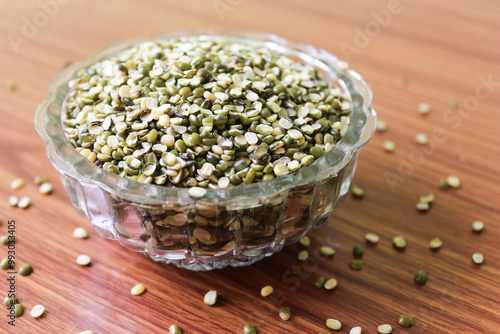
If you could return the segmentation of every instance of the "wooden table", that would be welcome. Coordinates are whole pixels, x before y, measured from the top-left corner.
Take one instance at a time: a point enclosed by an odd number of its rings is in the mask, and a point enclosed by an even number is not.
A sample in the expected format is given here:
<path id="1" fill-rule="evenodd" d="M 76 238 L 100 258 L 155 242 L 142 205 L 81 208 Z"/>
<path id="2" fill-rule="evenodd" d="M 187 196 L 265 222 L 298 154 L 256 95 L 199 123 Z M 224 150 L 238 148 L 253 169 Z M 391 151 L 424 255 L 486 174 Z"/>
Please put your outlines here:
<path id="1" fill-rule="evenodd" d="M 210 0 L 200 1 L 89 1 L 75 0 L 27 1 L 1 0 L 0 5 L 0 135 L 2 154 L 0 192 L 1 235 L 7 232 L 7 220 L 16 219 L 16 258 L 19 264 L 30 262 L 36 270 L 28 277 L 17 276 L 16 294 L 26 309 L 14 327 L 7 325 L 6 310 L 1 311 L 1 333 L 78 333 L 86 329 L 98 333 L 165 333 L 172 323 L 177 323 L 186 333 L 241 333 L 246 322 L 256 325 L 261 333 L 326 333 L 325 320 L 332 317 L 343 322 L 342 333 L 348 333 L 353 326 L 361 326 L 364 333 L 376 333 L 378 325 L 388 323 L 394 327 L 393 333 L 500 333 L 500 295 L 500 186 L 500 111 L 500 5 L 497 0 L 389 1 Z M 250 267 L 204 272 L 192 272 L 158 264 L 113 242 L 98 237 L 88 222 L 76 215 L 33 126 L 34 110 L 47 94 L 48 85 L 66 62 L 84 59 L 106 45 L 120 39 L 148 35 L 165 30 L 192 27 L 262 30 L 315 45 L 342 57 L 370 83 L 374 93 L 373 106 L 389 130 L 376 134 L 360 156 L 355 182 L 365 186 L 366 198 L 359 200 L 350 197 L 334 213 L 328 225 L 311 233 L 310 252 L 329 242 L 338 251 L 332 259 L 312 258 L 318 265 L 307 265 L 296 260 L 300 246 L 288 246 L 281 252 Z M 365 245 L 365 268 L 358 272 L 349 268 L 352 246 L 363 243 L 366 232 L 376 232 L 382 237 L 378 246 Z M 31 196 L 32 206 L 27 211 L 9 207 L 6 200 L 10 194 Z M 33 177 L 47 174 L 56 189 L 49 197 L 38 193 Z M 429 213 L 419 213 L 415 208 L 419 195 L 434 192 L 436 199 Z M 317 289 L 313 283 L 319 275 L 337 278 L 339 285 L 334 292 Z M 438 180 L 452 174 L 461 177 L 461 189 L 440 190 Z M 203 305 L 203 294 L 213 288 L 221 294 L 216 308 Z M 405 235 L 410 246 L 403 252 L 396 251 L 390 243 L 395 235 Z M 72 230 L 81 225 L 92 231 L 89 240 L 73 239 Z M 417 269 L 427 269 L 429 282 L 421 287 L 412 280 Z M 399 314 L 411 314 L 416 324 L 407 330 L 397 324 Z M 288 323 L 277 317 L 280 306 L 289 305 L 294 315 Z M 79 254 L 89 254 L 94 261 L 90 267 L 79 267 L 74 261 Z M 147 285 L 147 292 L 139 298 L 130 294 L 131 287 L 139 281 Z M 19 191 L 10 190 L 10 181 L 17 177 L 25 178 L 27 185 Z M 38 303 L 46 307 L 44 316 L 35 320 L 28 313 Z M 437 235 L 445 242 L 438 252 L 429 250 L 428 242 Z M 261 298 L 260 287 L 270 284 L 275 287 L 275 297 Z M 483 220 L 487 227 L 481 235 L 471 231 L 472 221 Z M 415 143 L 415 134 L 426 133 L 431 141 L 425 148 Z M 398 148 L 392 155 L 382 150 L 382 141 L 393 140 Z M 471 255 L 475 252 L 485 253 L 485 265 L 473 265 Z M 416 108 L 422 102 L 430 103 L 433 111 L 425 117 Z M 6 273 L 1 272 L 0 292 L 7 294 Z M 450 98 L 460 102 L 460 110 L 448 109 Z M 18 88 L 12 92 L 5 88 L 8 81 L 17 81 Z M 409 81 L 404 86 L 399 82 L 402 75 Z M 2 259 L 7 249 L 1 246 Z"/>

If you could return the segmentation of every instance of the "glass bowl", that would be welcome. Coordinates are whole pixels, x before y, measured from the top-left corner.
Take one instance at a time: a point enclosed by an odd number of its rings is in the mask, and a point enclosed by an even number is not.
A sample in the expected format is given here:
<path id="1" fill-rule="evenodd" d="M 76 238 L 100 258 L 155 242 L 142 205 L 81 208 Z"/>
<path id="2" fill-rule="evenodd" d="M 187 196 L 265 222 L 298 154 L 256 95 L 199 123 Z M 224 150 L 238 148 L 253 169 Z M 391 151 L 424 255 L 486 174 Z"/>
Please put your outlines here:
<path id="1" fill-rule="evenodd" d="M 146 254 L 154 260 L 193 270 L 209 270 L 229 266 L 242 266 L 251 264 L 282 249 L 284 245 L 296 242 L 312 228 L 321 226 L 329 219 L 332 209 L 340 204 L 348 191 L 355 169 L 359 150 L 366 144 L 373 134 L 376 123 L 376 115 L 371 106 L 372 92 L 360 75 L 351 70 L 343 70 L 338 65 L 338 59 L 326 51 L 304 44 L 291 42 L 272 34 L 249 31 L 218 32 L 203 30 L 170 31 L 146 38 L 122 41 L 105 48 L 86 60 L 73 64 L 56 77 L 49 88 L 49 95 L 38 107 L 35 121 L 37 130 L 46 144 L 47 155 L 59 173 L 75 209 L 82 217 L 90 220 L 98 234 L 105 238 L 117 240 L 129 249 Z M 230 40 L 265 46 L 312 65 L 330 81 L 339 86 L 352 102 L 350 126 L 344 136 L 329 152 L 309 166 L 301 168 L 295 173 L 263 182 L 220 189 L 208 189 L 203 199 L 189 196 L 187 188 L 171 188 L 136 182 L 110 173 L 92 164 L 76 151 L 64 134 L 61 122 L 62 106 L 68 91 L 68 83 L 81 69 L 144 41 L 178 36 L 196 36 L 200 39 L 206 39 L 210 36 L 223 36 Z"/>

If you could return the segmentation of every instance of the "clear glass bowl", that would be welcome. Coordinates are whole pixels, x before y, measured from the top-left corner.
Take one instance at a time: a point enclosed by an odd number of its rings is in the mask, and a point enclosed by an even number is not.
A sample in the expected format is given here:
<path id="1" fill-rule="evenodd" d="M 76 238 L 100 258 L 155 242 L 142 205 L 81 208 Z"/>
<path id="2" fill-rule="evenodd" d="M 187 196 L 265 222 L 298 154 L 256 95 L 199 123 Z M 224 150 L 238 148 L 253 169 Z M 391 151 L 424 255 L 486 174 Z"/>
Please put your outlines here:
<path id="1" fill-rule="evenodd" d="M 376 115 L 371 106 L 372 92 L 360 75 L 351 70 L 343 71 L 338 65 L 338 59 L 326 51 L 304 44 L 291 42 L 272 34 L 248 31 L 215 32 L 204 30 L 170 31 L 146 38 L 122 41 L 105 48 L 86 60 L 73 64 L 54 79 L 49 89 L 49 94 L 36 111 L 36 128 L 47 146 L 47 155 L 59 172 L 75 209 L 80 215 L 90 220 L 98 234 L 105 238 L 117 240 L 129 249 L 147 254 L 154 260 L 193 270 L 209 270 L 229 266 L 242 266 L 251 264 L 282 249 L 285 244 L 294 243 L 312 228 L 321 226 L 328 221 L 331 211 L 343 201 L 354 173 L 359 151 L 373 135 L 376 123 Z M 68 82 L 75 77 L 78 70 L 115 54 L 143 41 L 182 36 L 198 36 L 201 40 L 213 35 L 224 36 L 231 40 L 266 46 L 314 66 L 351 98 L 352 104 L 351 123 L 345 135 L 329 152 L 309 166 L 301 168 L 298 172 L 264 182 L 214 190 L 209 189 L 203 198 L 196 199 L 189 196 L 187 188 L 171 188 L 136 182 L 107 172 L 89 162 L 74 149 L 64 134 L 61 122 L 62 106 L 68 91 Z"/>

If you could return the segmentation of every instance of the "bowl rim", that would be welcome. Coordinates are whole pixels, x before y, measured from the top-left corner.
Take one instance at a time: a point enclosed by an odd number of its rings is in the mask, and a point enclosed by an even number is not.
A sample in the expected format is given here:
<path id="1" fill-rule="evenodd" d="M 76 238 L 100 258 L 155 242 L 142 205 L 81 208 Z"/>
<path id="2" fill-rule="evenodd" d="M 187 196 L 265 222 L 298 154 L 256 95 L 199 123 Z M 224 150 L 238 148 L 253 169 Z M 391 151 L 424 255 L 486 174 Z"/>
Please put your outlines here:
<path id="1" fill-rule="evenodd" d="M 41 137 L 46 143 L 48 157 L 60 173 L 86 183 L 96 185 L 115 195 L 132 202 L 148 204 L 187 203 L 195 200 L 205 204 L 239 202 L 243 200 L 250 202 L 264 198 L 275 197 L 292 188 L 322 181 L 330 176 L 335 175 L 347 165 L 357 151 L 365 146 L 374 133 L 376 125 L 376 112 L 371 108 L 372 90 L 359 74 L 349 69 L 345 70 L 339 68 L 339 59 L 323 49 L 318 49 L 310 45 L 298 42 L 292 42 L 276 35 L 258 31 L 240 30 L 219 30 L 195 29 L 193 30 L 172 30 L 146 37 L 127 39 L 106 46 L 87 59 L 72 64 L 55 77 L 49 87 L 48 97 L 38 106 L 35 116 L 35 127 Z M 186 187 L 178 188 L 137 182 L 108 172 L 91 163 L 78 153 L 65 136 L 61 123 L 62 104 L 66 97 L 69 82 L 79 70 L 143 42 L 174 37 L 196 37 L 200 39 L 207 39 L 213 37 L 221 37 L 236 41 L 260 44 L 286 54 L 297 56 L 302 60 L 322 69 L 330 80 L 335 79 L 350 96 L 352 105 L 350 126 L 345 134 L 330 151 L 310 165 L 301 168 L 295 173 L 262 182 L 240 185 L 223 189 L 207 189 L 204 197 L 195 199 L 190 196 Z"/>

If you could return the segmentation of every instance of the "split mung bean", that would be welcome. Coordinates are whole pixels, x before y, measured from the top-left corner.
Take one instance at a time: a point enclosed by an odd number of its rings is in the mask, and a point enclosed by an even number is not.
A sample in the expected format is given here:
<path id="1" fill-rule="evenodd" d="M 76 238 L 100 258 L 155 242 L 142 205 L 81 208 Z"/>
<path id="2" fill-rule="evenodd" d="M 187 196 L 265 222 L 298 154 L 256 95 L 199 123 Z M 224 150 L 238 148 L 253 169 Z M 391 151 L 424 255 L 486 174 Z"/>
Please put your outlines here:
<path id="1" fill-rule="evenodd" d="M 217 292 L 218 291 L 212 290 L 208 292 L 207 292 L 204 297 L 204 303 L 207 305 L 213 306 L 216 303 L 217 299 Z"/>
<path id="2" fill-rule="evenodd" d="M 307 236 L 302 237 L 299 241 L 299 244 L 304 247 L 308 247 L 310 244 L 310 238 Z"/>
<path id="3" fill-rule="evenodd" d="M 309 254 L 308 251 L 304 250 L 304 251 L 299 252 L 298 256 L 298 260 L 301 261 L 305 261 L 309 258 Z"/>
<path id="4" fill-rule="evenodd" d="M 453 188 L 458 188 L 461 186 L 461 182 L 458 176 L 452 175 L 451 175 L 447 177 L 446 181 L 449 186 Z"/>
<path id="5" fill-rule="evenodd" d="M 243 43 L 231 42 L 221 37 L 206 37 L 202 40 L 192 36 L 145 42 L 107 59 L 80 70 L 75 78 L 69 82 L 69 91 L 64 107 L 62 121 L 66 137 L 85 159 L 107 171 L 135 181 L 173 187 L 225 188 L 238 185 L 258 182 L 290 174 L 322 157 L 344 136 L 350 124 L 351 102 L 341 89 L 325 79 L 319 71 L 309 64 L 297 62 L 275 50 Z M 204 197 L 203 191 L 196 190 L 189 194 L 194 197 Z M 254 172 L 260 169 L 268 172 Z"/>
<path id="6" fill-rule="evenodd" d="M 423 145 L 427 145 L 428 143 L 428 139 L 426 135 L 421 133 L 419 133 L 415 136 L 415 140 L 418 144 Z"/>
<path id="7" fill-rule="evenodd" d="M 341 60 L 340 59 L 337 63 L 337 65 L 342 71 L 346 71 L 349 67 L 349 66 L 348 62 Z"/>
<path id="8" fill-rule="evenodd" d="M 82 266 L 86 266 L 90 264 L 91 260 L 90 256 L 82 254 L 83 255 L 79 255 L 76 260 L 77 264 L 81 265 Z"/>
<path id="9" fill-rule="evenodd" d="M 349 334 L 361 334 L 362 332 L 362 328 L 358 326 L 357 327 L 353 327 L 350 331 Z"/>
<path id="10" fill-rule="evenodd" d="M 428 211 L 430 207 L 429 203 L 425 202 L 418 202 L 416 205 L 417 210 L 420 211 L 424 211 L 422 212 Z"/>
<path id="11" fill-rule="evenodd" d="M 337 280 L 334 278 L 330 278 L 332 279 L 328 279 L 324 284 L 324 288 L 327 290 L 332 290 L 336 288 L 338 284 Z"/>
<path id="12" fill-rule="evenodd" d="M 19 201 L 18 197 L 13 195 L 11 196 L 9 196 L 8 200 L 8 204 L 13 207 L 16 207 L 18 205 Z"/>
<path id="13" fill-rule="evenodd" d="M 378 332 L 382 334 L 388 334 L 392 332 L 392 328 L 391 326 L 387 324 L 383 324 L 383 325 L 378 326 Z"/>
<path id="14" fill-rule="evenodd" d="M 472 230 L 479 233 L 480 232 L 482 232 L 484 228 L 484 223 L 481 221 L 474 221 L 472 224 Z"/>
<path id="15" fill-rule="evenodd" d="M 320 253 L 324 256 L 328 256 L 326 257 L 333 256 L 335 254 L 335 250 L 331 247 L 327 246 L 322 246 L 320 249 Z"/>
<path id="16" fill-rule="evenodd" d="M 261 296 L 266 297 L 272 294 L 274 290 L 272 286 L 269 285 L 264 287 L 261 290 Z"/>
<path id="17" fill-rule="evenodd" d="M 390 152 L 394 152 L 396 149 L 395 143 L 391 141 L 387 140 L 383 142 L 383 147 L 385 151 Z"/>
<path id="18" fill-rule="evenodd" d="M 380 237 L 377 234 L 373 233 L 367 233 L 365 236 L 366 241 L 372 244 L 376 244 L 380 241 Z"/>
<path id="19" fill-rule="evenodd" d="M 472 255 L 472 259 L 474 263 L 479 265 L 483 264 L 484 260 L 484 257 L 482 253 L 475 253 Z"/>
<path id="20" fill-rule="evenodd" d="M 42 184 L 41 184 L 39 188 L 39 192 L 43 194 L 48 194 L 52 193 L 53 189 L 52 183 L 46 182 Z"/>
<path id="21" fill-rule="evenodd" d="M 18 203 L 17 204 L 18 207 L 23 209 L 27 209 L 31 204 L 31 201 L 29 197 L 25 196 L 24 196 L 20 198 Z"/>
<path id="22" fill-rule="evenodd" d="M 342 323 L 338 320 L 330 318 L 326 320 L 326 327 L 330 329 L 336 330 L 340 330 L 342 326 Z"/>
<path id="23" fill-rule="evenodd" d="M 441 248 L 443 244 L 442 240 L 438 237 L 437 237 L 433 239 L 429 242 L 429 247 L 434 250 L 436 250 Z"/>
<path id="24" fill-rule="evenodd" d="M 420 103 L 418 106 L 418 110 L 421 114 L 426 115 L 430 113 L 431 112 L 431 108 L 429 104 L 425 103 Z"/>
<path id="25" fill-rule="evenodd" d="M 11 183 L 11 189 L 17 190 L 23 188 L 25 184 L 25 181 L 21 178 L 15 178 Z"/>
<path id="26" fill-rule="evenodd" d="M 85 229 L 81 227 L 77 227 L 73 232 L 73 237 L 75 238 L 84 239 L 88 238 L 88 233 Z"/>
<path id="27" fill-rule="evenodd" d="M 351 190 L 352 195 L 355 197 L 359 198 L 363 198 L 365 193 L 365 192 L 363 187 L 359 185 L 354 185 Z"/>
<path id="28" fill-rule="evenodd" d="M 41 316 L 42 316 L 45 311 L 45 307 L 42 305 L 37 305 L 33 307 L 30 313 L 32 317 L 37 318 Z"/>
<path id="29" fill-rule="evenodd" d="M 401 249 L 405 249 L 407 246 L 407 242 L 405 238 L 401 236 L 397 236 L 393 238 L 393 244 L 396 248 Z"/>
<path id="30" fill-rule="evenodd" d="M 138 283 L 140 284 L 136 284 L 131 290 L 131 294 L 137 296 L 143 294 L 146 290 L 146 286 L 145 288 L 144 284 Z"/>
<path id="31" fill-rule="evenodd" d="M 381 132 L 385 132 L 387 130 L 387 126 L 385 122 L 383 121 L 378 121 L 377 124 L 377 131 Z"/>

